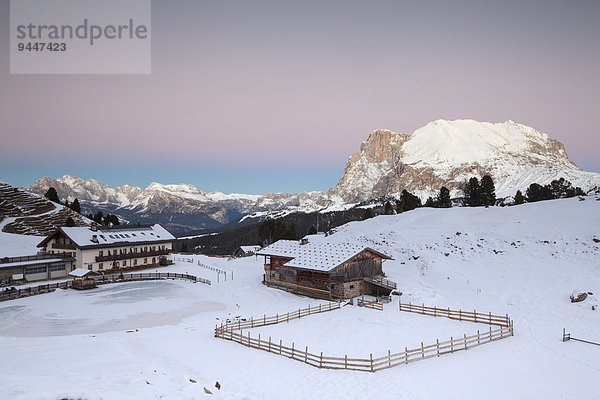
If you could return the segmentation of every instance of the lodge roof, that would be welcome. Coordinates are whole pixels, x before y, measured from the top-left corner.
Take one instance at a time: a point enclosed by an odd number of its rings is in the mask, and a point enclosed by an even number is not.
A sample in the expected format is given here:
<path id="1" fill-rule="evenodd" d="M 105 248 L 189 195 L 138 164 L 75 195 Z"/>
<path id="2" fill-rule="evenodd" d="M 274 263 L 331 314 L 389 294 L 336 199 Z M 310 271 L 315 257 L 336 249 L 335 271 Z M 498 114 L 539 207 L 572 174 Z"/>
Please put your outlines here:
<path id="1" fill-rule="evenodd" d="M 329 271 L 343 264 L 361 253 L 365 251 L 370 251 L 384 259 L 391 259 L 391 257 L 371 248 L 349 243 L 335 243 L 321 242 L 302 244 L 298 241 L 286 240 L 281 240 L 260 250 L 257 255 L 273 256 L 292 259 L 282 265 L 289 267 L 312 270 Z"/>
<path id="2" fill-rule="evenodd" d="M 176 238 L 159 224 L 152 225 L 136 226 L 99 227 L 95 230 L 89 227 L 63 227 L 59 228 L 53 233 L 45 238 L 37 247 L 43 247 L 54 237 L 61 233 L 68 237 L 77 247 L 82 249 L 86 248 L 111 247 L 158 242 L 166 242 L 174 240 Z"/>

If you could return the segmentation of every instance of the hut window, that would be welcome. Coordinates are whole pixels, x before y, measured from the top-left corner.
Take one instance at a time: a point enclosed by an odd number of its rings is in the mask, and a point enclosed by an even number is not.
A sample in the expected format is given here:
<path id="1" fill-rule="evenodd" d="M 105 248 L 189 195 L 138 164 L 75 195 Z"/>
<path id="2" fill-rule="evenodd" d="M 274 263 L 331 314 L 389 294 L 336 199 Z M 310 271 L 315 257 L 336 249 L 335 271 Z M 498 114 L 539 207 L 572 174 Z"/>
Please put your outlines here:
<path id="1" fill-rule="evenodd" d="M 350 285 L 350 289 L 353 289 L 354 287 L 354 285 Z"/>
<path id="2" fill-rule="evenodd" d="M 93 266 L 92 268 L 92 264 L 89 264 L 88 266 L 88 270 L 92 270 Z"/>
<path id="3" fill-rule="evenodd" d="M 101 271 L 103 268 L 103 263 L 99 263 L 98 266 L 98 267 Z"/>

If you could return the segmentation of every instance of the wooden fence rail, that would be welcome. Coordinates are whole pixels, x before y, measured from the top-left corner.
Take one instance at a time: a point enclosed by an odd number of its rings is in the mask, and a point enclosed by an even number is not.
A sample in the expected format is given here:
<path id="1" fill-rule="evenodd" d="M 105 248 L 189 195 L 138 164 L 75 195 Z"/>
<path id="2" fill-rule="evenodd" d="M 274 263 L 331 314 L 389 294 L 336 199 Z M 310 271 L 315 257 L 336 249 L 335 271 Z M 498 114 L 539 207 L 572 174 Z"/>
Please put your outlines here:
<path id="1" fill-rule="evenodd" d="M 203 283 L 208 285 L 212 284 L 210 280 L 186 274 L 172 273 L 133 273 L 120 275 L 121 274 L 102 275 L 94 277 L 95 281 L 98 285 L 128 281 L 160 280 L 167 279 L 181 279 L 190 281 Z M 0 301 L 10 300 L 35 295 L 52 292 L 58 288 L 65 289 L 72 287 L 72 281 L 67 281 L 42 285 L 14 290 L 7 289 L 0 292 Z"/>
<path id="2" fill-rule="evenodd" d="M 372 301 L 366 300 L 359 298 L 357 303 L 358 305 L 359 306 L 377 310 L 383 310 L 383 303 L 376 301 Z"/>
<path id="3" fill-rule="evenodd" d="M 448 308 L 444 309 L 435 307 L 428 307 L 424 305 L 417 305 L 409 303 L 408 304 L 399 302 L 399 310 L 401 311 L 417 313 L 425 315 L 448 318 L 461 321 L 465 321 L 505 327 L 512 326 L 512 322 L 508 315 L 503 316 L 499 316 L 488 313 L 479 313 L 475 310 L 472 312 L 460 310 L 452 310 Z"/>
<path id="4" fill-rule="evenodd" d="M 303 349 L 296 348 L 294 343 L 289 346 L 283 344 L 282 340 L 274 340 L 270 337 L 266 340 L 261 338 L 260 333 L 257 338 L 252 336 L 249 331 L 243 332 L 244 329 L 275 324 L 322 312 L 332 311 L 340 308 L 340 303 L 334 304 L 321 305 L 274 316 L 260 318 L 223 324 L 215 328 L 215 337 L 236 342 L 245 346 L 265 351 L 290 358 L 318 368 L 354 370 L 358 371 L 373 372 L 417 361 L 465 350 L 509 337 L 513 335 L 513 322 L 509 319 L 508 326 L 490 324 L 490 329 L 470 336 L 465 335 L 445 341 L 436 340 L 435 344 L 425 346 L 422 341 L 420 347 L 412 349 L 405 348 L 403 352 L 393 354 L 389 349 L 386 355 L 374 358 L 372 353 L 366 358 L 335 357 L 312 353 L 307 346 Z M 488 323 L 482 320 L 477 322 Z M 493 329 L 491 325 L 498 326 Z"/>
<path id="5" fill-rule="evenodd" d="M 566 329 L 564 327 L 563 329 L 563 334 L 562 341 L 565 342 L 571 340 L 577 341 L 589 344 L 600 346 L 600 343 L 595 342 L 571 337 L 571 335 L 570 333 L 566 333 Z"/>
<path id="6" fill-rule="evenodd" d="M 311 315 L 336 310 L 341 308 L 341 303 L 329 303 L 327 304 L 320 304 L 317 306 L 309 306 L 308 308 L 295 310 L 284 314 L 277 314 L 274 316 L 269 316 L 263 315 L 263 317 L 255 318 L 253 317 L 248 320 L 240 320 L 233 322 L 228 322 L 215 328 L 215 336 L 219 337 L 216 331 L 236 330 L 240 330 L 259 327 L 276 324 L 289 321 Z"/>

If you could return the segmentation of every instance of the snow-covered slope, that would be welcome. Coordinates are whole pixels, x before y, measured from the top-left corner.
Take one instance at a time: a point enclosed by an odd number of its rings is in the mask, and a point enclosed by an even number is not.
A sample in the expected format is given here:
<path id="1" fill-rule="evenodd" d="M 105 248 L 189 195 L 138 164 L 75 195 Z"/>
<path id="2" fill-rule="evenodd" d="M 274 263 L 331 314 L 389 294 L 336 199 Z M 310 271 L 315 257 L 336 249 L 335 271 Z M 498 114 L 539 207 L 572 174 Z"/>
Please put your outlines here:
<path id="1" fill-rule="evenodd" d="M 31 235 L 46 235 L 54 231 L 57 226 L 66 226 L 66 219 L 72 218 L 76 226 L 85 226 L 92 222 L 79 214 L 60 204 L 54 203 L 42 196 L 20 189 L 9 184 L 0 183 L 0 232 L 4 232 Z"/>
<path id="2" fill-rule="evenodd" d="M 500 314 L 508 313 L 514 321 L 515 336 L 473 349 L 372 373 L 318 369 L 283 357 L 213 337 L 214 326 L 228 318 L 260 318 L 323 303 L 262 285 L 263 259 L 252 257 L 231 260 L 187 255 L 161 271 L 189 273 L 213 280 L 212 286 L 181 281 L 132 282 L 105 286 L 85 292 L 59 290 L 53 293 L 0 303 L 0 351 L 9 362 L 0 364 L 0 398 L 13 399 L 67 398 L 146 399 L 162 398 L 185 399 L 205 398 L 226 399 L 360 399 L 385 398 L 405 400 L 524 399 L 597 399 L 598 346 L 561 340 L 563 327 L 574 337 L 596 341 L 600 340 L 600 264 L 600 211 L 600 202 L 589 196 L 586 200 L 564 199 L 508 207 L 433 209 L 419 209 L 393 216 L 382 216 L 345 225 L 326 238 L 311 236 L 310 240 L 349 242 L 378 248 L 395 258 L 384 262 L 383 271 L 399 285 L 402 301 Z M 315 354 L 364 358 L 398 351 L 455 337 L 475 333 L 478 325 L 398 311 L 398 295 L 381 312 L 353 306 L 250 332 L 303 350 L 307 346 Z M 575 288 L 592 293 L 583 303 L 570 303 L 569 296 Z M 214 271 L 226 271 L 228 279 Z"/>
<path id="3" fill-rule="evenodd" d="M 375 130 L 361 146 L 361 151 L 352 155 L 347 163 L 342 177 L 337 185 L 328 194 L 339 202 L 355 202 L 386 195 L 394 195 L 405 189 L 424 197 L 435 196 L 441 186 L 446 186 L 457 196 L 462 185 L 472 176 L 480 177 L 489 173 L 494 180 L 497 195 L 502 197 L 512 195 L 518 190 L 524 191 L 531 183 L 545 184 L 562 177 L 587 190 L 600 186 L 600 174 L 583 171 L 569 160 L 563 144 L 547 135 L 527 126 L 510 121 L 495 124 L 470 120 L 436 120 L 408 135 L 384 130 Z"/>

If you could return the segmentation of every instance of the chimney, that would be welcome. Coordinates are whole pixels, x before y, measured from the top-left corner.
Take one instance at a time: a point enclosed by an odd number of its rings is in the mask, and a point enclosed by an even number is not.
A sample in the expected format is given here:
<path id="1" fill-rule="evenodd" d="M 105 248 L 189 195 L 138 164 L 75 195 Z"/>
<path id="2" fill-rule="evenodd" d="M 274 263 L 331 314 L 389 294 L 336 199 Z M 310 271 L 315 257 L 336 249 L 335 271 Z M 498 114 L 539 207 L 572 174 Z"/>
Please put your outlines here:
<path id="1" fill-rule="evenodd" d="M 93 235 L 92 236 L 91 241 L 95 243 L 98 243 L 98 239 L 96 234 L 95 234 Z"/>
<path id="2" fill-rule="evenodd" d="M 90 229 L 94 232 L 98 231 L 97 230 L 97 226 L 96 222 L 94 222 L 91 224 L 91 228 Z"/>
<path id="3" fill-rule="evenodd" d="M 309 243 L 309 240 L 305 238 L 303 238 L 300 243 L 301 245 L 305 245 Z"/>

